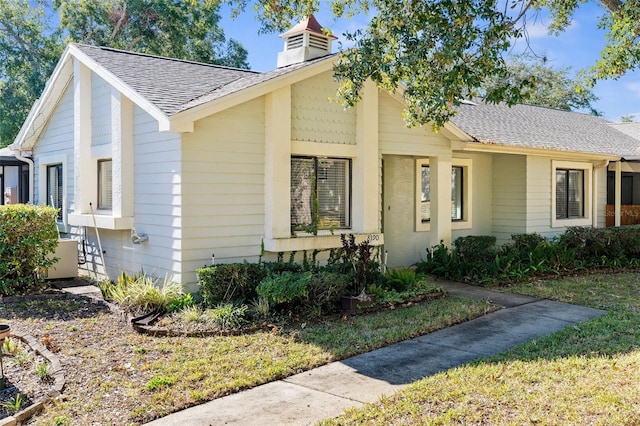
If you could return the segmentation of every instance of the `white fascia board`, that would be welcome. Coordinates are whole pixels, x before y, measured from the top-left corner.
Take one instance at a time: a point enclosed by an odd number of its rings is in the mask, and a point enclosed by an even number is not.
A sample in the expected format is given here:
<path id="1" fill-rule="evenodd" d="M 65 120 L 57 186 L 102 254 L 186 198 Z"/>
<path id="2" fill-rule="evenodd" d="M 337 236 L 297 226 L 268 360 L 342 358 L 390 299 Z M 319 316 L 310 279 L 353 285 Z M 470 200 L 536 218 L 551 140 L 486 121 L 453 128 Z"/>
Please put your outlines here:
<path id="1" fill-rule="evenodd" d="M 20 130 L 10 147 L 15 151 L 28 150 L 32 148 L 49 119 L 51 114 L 60 100 L 66 88 L 72 79 L 73 75 L 73 67 L 71 59 L 70 44 L 65 50 L 49 78 L 41 95 L 32 107 Z"/>
<path id="2" fill-rule="evenodd" d="M 287 85 L 291 85 L 303 80 L 332 69 L 336 58 L 334 55 L 324 60 L 257 84 L 220 98 L 175 114 L 170 117 L 170 126 L 163 130 L 179 132 L 189 128 L 193 129 L 193 122 L 246 102 L 274 91 Z"/>
<path id="3" fill-rule="evenodd" d="M 71 52 L 73 56 L 79 60 L 93 72 L 99 76 L 133 102 L 158 121 L 160 128 L 169 128 L 169 117 L 151 102 L 105 68 L 96 62 L 89 56 L 83 52 L 74 45 L 70 45 L 68 48 Z"/>
<path id="4" fill-rule="evenodd" d="M 577 159 L 591 161 L 609 160 L 610 161 L 619 161 L 621 157 L 616 155 L 583 152 L 575 151 L 534 148 L 521 147 L 499 144 L 492 144 L 477 142 L 470 142 L 458 145 L 456 150 L 471 152 L 480 152 L 502 154 L 535 155 L 535 156 L 548 157 L 558 159 Z"/>

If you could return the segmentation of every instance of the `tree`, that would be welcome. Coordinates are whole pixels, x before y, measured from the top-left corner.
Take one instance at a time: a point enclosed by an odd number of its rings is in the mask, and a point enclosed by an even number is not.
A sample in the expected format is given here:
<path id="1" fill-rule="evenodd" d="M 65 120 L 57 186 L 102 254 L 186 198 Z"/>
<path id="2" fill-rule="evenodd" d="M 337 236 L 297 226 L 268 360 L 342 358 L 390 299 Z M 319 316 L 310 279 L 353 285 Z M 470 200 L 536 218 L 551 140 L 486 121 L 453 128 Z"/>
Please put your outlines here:
<path id="1" fill-rule="evenodd" d="M 138 52 L 248 69 L 247 52 L 241 44 L 234 40 L 226 40 L 223 30 L 219 26 L 219 1 L 208 0 L 54 0 L 53 4 L 43 0 L 0 0 L 0 147 L 10 144 L 18 132 L 31 106 L 40 94 L 67 42 L 77 42 L 136 51 Z"/>
<path id="2" fill-rule="evenodd" d="M 43 90 L 47 78 L 51 73 L 62 50 L 62 44 L 59 32 L 49 26 L 44 8 L 39 5 L 30 5 L 27 1 L 9 0 L 1 0 L 0 5 L 0 148 L 10 144 L 18 132 L 33 103 Z"/>
<path id="3" fill-rule="evenodd" d="M 545 58 L 535 58 L 531 55 L 526 55 L 513 56 L 507 64 L 507 74 L 503 77 L 489 76 L 482 85 L 480 92 L 490 92 L 501 86 L 509 85 L 522 87 L 523 100 L 528 104 L 570 111 L 585 111 L 597 116 L 603 115 L 593 107 L 592 103 L 598 100 L 597 96 L 583 82 L 580 75 L 574 78 L 570 77 L 570 68 L 555 69 L 547 64 Z"/>
<path id="4" fill-rule="evenodd" d="M 370 12 L 375 14 L 366 28 L 348 35 L 348 39 L 354 42 L 355 48 L 344 52 L 334 70 L 336 77 L 343 80 L 339 91 L 346 106 L 354 105 L 359 99 L 364 82 L 370 78 L 380 87 L 392 91 L 402 91 L 406 104 L 405 119 L 410 125 L 433 123 L 436 128 L 448 121 L 463 98 L 476 94 L 486 77 L 494 75 L 510 83 L 487 90 L 486 100 L 490 102 L 503 101 L 510 105 L 523 101 L 525 92 L 530 88 L 530 82 L 522 80 L 509 82 L 507 64 L 503 56 L 509 51 L 513 40 L 527 36 L 527 22 L 534 14 L 545 8 L 552 17 L 551 32 L 557 34 L 569 26 L 574 11 L 588 0 L 439 0 L 331 0 L 334 15 L 338 17 Z M 627 71 L 638 68 L 640 61 L 640 3 L 636 0 L 601 0 L 604 15 L 599 26 L 606 30 L 606 45 L 599 60 L 588 72 L 587 83 L 593 85 L 597 79 L 619 77 Z M 257 0 L 256 9 L 264 31 L 282 30 L 288 27 L 291 21 L 318 10 L 319 0 Z M 238 10 L 246 6 L 246 0 L 236 0 Z"/>
<path id="5" fill-rule="evenodd" d="M 629 115 L 621 116 L 620 121 L 623 123 L 627 123 L 634 122 L 635 117 L 636 116 L 631 114 Z"/>

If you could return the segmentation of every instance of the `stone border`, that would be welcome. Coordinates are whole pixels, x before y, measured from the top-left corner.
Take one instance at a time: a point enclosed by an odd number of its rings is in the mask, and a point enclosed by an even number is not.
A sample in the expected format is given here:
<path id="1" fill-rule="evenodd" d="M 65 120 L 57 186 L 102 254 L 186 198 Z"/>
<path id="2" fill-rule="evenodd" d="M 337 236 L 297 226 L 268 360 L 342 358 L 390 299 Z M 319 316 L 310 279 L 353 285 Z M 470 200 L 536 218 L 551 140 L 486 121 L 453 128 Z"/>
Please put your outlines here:
<path id="1" fill-rule="evenodd" d="M 54 382 L 52 389 L 48 391 L 46 395 L 26 408 L 13 415 L 0 420 L 0 426 L 14 426 L 27 420 L 42 409 L 44 405 L 53 399 L 61 395 L 63 389 L 66 383 L 62 366 L 59 359 L 43 345 L 30 335 L 12 332 L 9 337 L 14 337 L 19 339 L 27 344 L 33 352 L 46 359 L 52 369 L 52 375 Z"/>

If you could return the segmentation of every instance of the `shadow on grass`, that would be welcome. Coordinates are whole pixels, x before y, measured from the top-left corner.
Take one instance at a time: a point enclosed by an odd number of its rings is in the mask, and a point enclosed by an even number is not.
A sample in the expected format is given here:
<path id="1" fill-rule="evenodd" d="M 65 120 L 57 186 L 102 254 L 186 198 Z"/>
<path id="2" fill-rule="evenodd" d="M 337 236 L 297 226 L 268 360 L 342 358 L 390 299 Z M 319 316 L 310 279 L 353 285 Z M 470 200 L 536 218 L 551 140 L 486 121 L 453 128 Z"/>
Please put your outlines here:
<path id="1" fill-rule="evenodd" d="M 8 298 L 0 304 L 0 318 L 4 318 L 8 320 L 15 319 L 35 319 L 58 320 L 65 321 L 77 319 L 96 317 L 98 315 L 111 312 L 108 305 L 101 301 L 86 296 L 63 293 L 51 293 L 49 294 L 43 294 Z"/>

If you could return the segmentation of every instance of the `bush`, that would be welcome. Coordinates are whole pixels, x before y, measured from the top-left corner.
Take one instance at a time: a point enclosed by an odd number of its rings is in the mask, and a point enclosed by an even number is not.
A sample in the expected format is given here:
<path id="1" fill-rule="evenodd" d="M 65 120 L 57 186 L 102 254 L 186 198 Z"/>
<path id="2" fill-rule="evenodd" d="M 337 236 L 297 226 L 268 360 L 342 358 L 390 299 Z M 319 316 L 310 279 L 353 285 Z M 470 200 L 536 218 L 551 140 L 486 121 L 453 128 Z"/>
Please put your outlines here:
<path id="1" fill-rule="evenodd" d="M 211 307 L 223 302 L 241 301 L 242 302 L 256 298 L 257 294 L 255 290 L 257 286 L 266 276 L 266 271 L 258 264 L 252 264 L 246 263 L 223 264 L 201 268 L 197 270 L 198 281 L 201 287 L 203 302 L 206 306 Z"/>
<path id="2" fill-rule="evenodd" d="M 312 276 L 312 272 L 300 273 L 284 272 L 278 275 L 273 275 L 262 280 L 256 289 L 258 296 L 266 299 L 271 306 L 297 301 L 299 302 L 306 298 L 307 293 L 307 289 L 310 284 Z"/>
<path id="3" fill-rule="evenodd" d="M 384 278 L 384 287 L 400 292 L 402 292 L 412 288 L 416 285 L 417 281 L 416 272 L 410 269 L 389 269 Z"/>
<path id="4" fill-rule="evenodd" d="M 139 314 L 148 313 L 159 309 L 166 310 L 171 304 L 184 299 L 181 285 L 165 279 L 161 285 L 157 285 L 157 280 L 142 273 L 134 276 L 130 276 L 124 273 L 119 278 L 115 285 L 110 283 L 104 284 L 101 289 L 105 298 L 112 300 L 128 311 L 134 314 Z"/>
<path id="5" fill-rule="evenodd" d="M 325 313 L 334 312 L 340 301 L 340 297 L 346 294 L 347 289 L 351 284 L 351 276 L 324 270 L 318 272 L 313 274 L 312 278 L 307 288 L 307 296 L 305 306 L 318 313 Z"/>
<path id="6" fill-rule="evenodd" d="M 10 295 L 26 291 L 31 287 L 37 284 L 40 274 L 58 260 L 51 257 L 58 243 L 58 235 L 56 221 L 57 212 L 54 208 L 46 206 L 18 205 L 0 206 L 0 260 L 0 295 Z"/>

